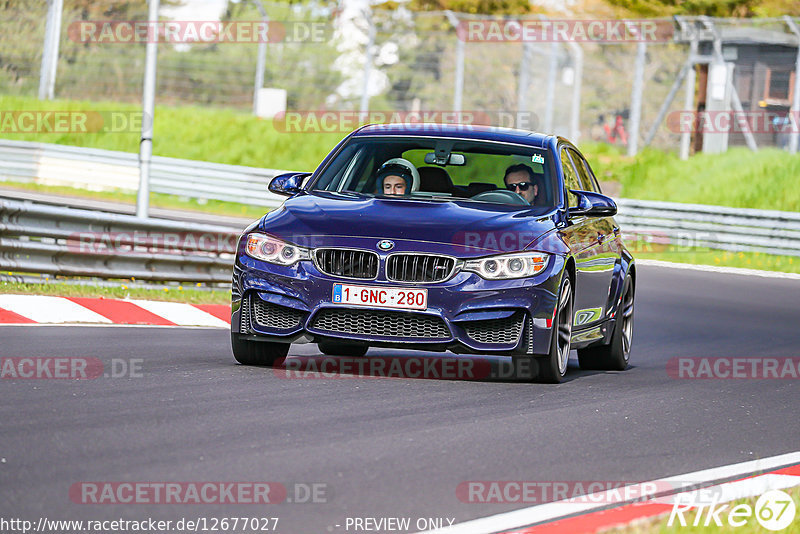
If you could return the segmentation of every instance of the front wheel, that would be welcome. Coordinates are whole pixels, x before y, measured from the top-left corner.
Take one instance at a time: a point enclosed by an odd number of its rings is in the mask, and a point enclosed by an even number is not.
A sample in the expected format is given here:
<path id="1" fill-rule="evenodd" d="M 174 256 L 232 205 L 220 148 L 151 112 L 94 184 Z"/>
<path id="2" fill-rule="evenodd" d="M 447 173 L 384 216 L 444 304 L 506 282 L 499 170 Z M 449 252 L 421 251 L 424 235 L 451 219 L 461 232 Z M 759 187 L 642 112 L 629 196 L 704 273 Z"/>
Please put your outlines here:
<path id="1" fill-rule="evenodd" d="M 552 327 L 550 350 L 547 356 L 537 358 L 539 370 L 539 380 L 548 383 L 560 383 L 566 374 L 570 350 L 573 315 L 573 294 L 569 276 L 565 273 L 563 277 L 558 295 L 558 302 L 554 321 Z"/>
<path id="2" fill-rule="evenodd" d="M 623 285 L 623 295 L 619 307 L 610 344 L 578 350 L 578 358 L 581 369 L 594 370 L 613 370 L 622 371 L 627 367 L 630 355 L 633 331 L 634 299 L 634 286 L 632 278 L 629 273 L 625 278 Z"/>
<path id="3" fill-rule="evenodd" d="M 241 364 L 245 365 L 266 366 L 273 366 L 276 360 L 286 357 L 289 350 L 290 344 L 286 343 L 279 343 L 241 340 L 238 334 L 231 333 L 231 346 L 234 358 Z"/>

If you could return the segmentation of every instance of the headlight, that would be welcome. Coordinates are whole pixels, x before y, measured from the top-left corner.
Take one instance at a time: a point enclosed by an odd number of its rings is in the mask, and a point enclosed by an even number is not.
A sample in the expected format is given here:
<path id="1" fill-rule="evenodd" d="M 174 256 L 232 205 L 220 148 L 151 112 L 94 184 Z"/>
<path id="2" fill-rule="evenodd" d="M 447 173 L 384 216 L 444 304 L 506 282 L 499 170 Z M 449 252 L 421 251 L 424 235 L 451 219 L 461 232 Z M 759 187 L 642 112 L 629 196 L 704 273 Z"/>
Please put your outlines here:
<path id="1" fill-rule="evenodd" d="M 248 236 L 245 250 L 247 254 L 253 258 L 276 264 L 288 266 L 292 265 L 301 260 L 309 260 L 310 257 L 308 249 L 289 244 L 278 239 L 261 234 L 251 232 Z"/>
<path id="2" fill-rule="evenodd" d="M 485 258 L 466 261 L 462 270 L 474 272 L 486 279 L 512 279 L 529 277 L 539 273 L 547 266 L 548 254 L 531 252 L 500 255 Z"/>

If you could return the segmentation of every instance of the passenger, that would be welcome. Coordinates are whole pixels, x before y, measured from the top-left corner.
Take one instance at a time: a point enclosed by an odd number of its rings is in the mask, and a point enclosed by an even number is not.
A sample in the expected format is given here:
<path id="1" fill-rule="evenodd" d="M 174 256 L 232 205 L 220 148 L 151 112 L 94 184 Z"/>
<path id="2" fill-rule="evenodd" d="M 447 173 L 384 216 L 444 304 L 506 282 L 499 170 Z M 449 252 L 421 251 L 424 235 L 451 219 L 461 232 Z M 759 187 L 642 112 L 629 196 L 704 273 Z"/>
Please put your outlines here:
<path id="1" fill-rule="evenodd" d="M 383 164 L 376 173 L 376 194 L 395 196 L 404 196 L 418 189 L 419 179 L 419 175 L 417 170 L 413 164 L 406 160 L 401 158 L 393 158 Z"/>
<path id="2" fill-rule="evenodd" d="M 540 205 L 544 199 L 543 194 L 540 196 L 540 185 L 543 184 L 543 175 L 535 173 L 532 168 L 524 164 L 516 164 L 508 167 L 505 172 L 504 179 L 505 185 L 508 190 L 519 194 L 532 205 Z"/>

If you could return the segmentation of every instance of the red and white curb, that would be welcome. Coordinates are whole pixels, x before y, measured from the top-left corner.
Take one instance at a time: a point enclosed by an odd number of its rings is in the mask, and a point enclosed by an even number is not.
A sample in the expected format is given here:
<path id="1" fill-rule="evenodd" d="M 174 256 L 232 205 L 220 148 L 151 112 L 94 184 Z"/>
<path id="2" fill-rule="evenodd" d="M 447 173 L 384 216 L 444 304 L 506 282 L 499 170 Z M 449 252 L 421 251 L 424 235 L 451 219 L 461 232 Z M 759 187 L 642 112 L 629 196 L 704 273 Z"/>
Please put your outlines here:
<path id="1" fill-rule="evenodd" d="M 782 455 L 709 469 L 632 485 L 627 493 L 616 489 L 539 505 L 457 524 L 428 532 L 439 534 L 494 534 L 499 533 L 530 534 L 568 534 L 594 533 L 620 527 L 649 518 L 670 514 L 675 503 L 683 505 L 703 501 L 697 498 L 700 492 L 714 493 L 717 504 L 761 495 L 767 491 L 800 486 L 800 451 Z M 662 495 L 664 487 L 687 488 L 691 490 Z M 636 502 L 621 500 L 620 494 L 638 495 Z M 660 488 L 654 494 L 652 488 Z"/>
<path id="2" fill-rule="evenodd" d="M 230 307 L 226 305 L 205 305 L 143 300 L 128 300 L 96 298 L 45 296 L 34 295 L 0 294 L 0 325 L 63 324 L 190 326 L 230 328 Z"/>

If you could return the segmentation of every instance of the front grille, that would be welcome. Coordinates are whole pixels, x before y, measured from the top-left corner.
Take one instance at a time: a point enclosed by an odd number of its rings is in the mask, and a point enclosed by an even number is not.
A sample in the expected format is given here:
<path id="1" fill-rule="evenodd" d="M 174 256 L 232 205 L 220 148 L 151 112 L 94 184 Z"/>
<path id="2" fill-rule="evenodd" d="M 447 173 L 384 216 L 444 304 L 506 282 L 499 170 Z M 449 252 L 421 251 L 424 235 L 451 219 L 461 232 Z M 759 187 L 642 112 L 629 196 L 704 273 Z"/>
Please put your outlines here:
<path id="1" fill-rule="evenodd" d="M 448 339 L 450 335 L 449 330 L 441 318 L 434 316 L 404 312 L 373 310 L 329 309 L 321 309 L 313 319 L 310 328 L 322 331 L 350 334 L 360 334 L 374 337 L 397 338 L 439 339 Z"/>
<path id="2" fill-rule="evenodd" d="M 449 278 L 455 265 L 455 259 L 445 256 L 418 254 L 393 254 L 388 257 L 386 265 L 386 275 L 388 280 L 402 282 L 440 282 Z"/>
<path id="3" fill-rule="evenodd" d="M 476 321 L 472 321 L 464 323 L 464 328 L 468 337 L 474 341 L 486 344 L 516 344 L 521 336 L 525 316 L 523 312 L 518 312 L 507 318 Z"/>
<path id="4" fill-rule="evenodd" d="M 377 253 L 369 251 L 342 249 L 315 249 L 314 256 L 316 267 L 325 274 L 357 279 L 373 279 L 377 277 L 379 260 Z"/>
<path id="5" fill-rule="evenodd" d="M 258 298 L 253 299 L 252 314 L 253 320 L 258 326 L 271 329 L 282 330 L 297 328 L 305 316 L 305 312 L 263 301 Z"/>

